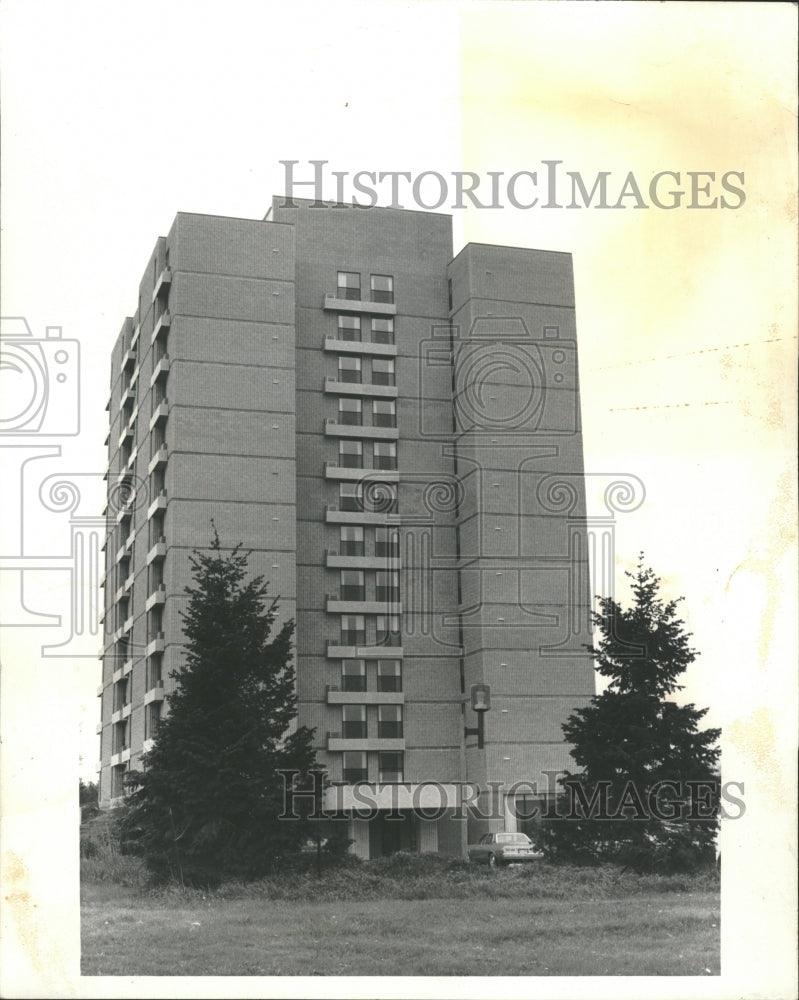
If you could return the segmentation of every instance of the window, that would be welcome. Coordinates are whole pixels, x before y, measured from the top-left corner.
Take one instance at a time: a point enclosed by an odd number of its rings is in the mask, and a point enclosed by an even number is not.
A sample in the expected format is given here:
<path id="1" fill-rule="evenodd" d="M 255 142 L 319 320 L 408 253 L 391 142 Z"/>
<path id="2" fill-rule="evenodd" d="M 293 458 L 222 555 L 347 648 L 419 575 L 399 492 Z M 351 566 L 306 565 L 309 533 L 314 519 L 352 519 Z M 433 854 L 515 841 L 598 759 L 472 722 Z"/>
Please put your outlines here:
<path id="1" fill-rule="evenodd" d="M 400 550 L 399 533 L 394 529 L 382 527 L 375 527 L 375 557 L 388 558 L 399 557 Z"/>
<path id="2" fill-rule="evenodd" d="M 400 600 L 399 577 L 398 571 L 377 571 L 375 577 L 376 582 L 375 593 L 375 600 L 388 603 L 396 603 Z"/>
<path id="3" fill-rule="evenodd" d="M 129 683 L 127 678 L 118 681 L 114 688 L 114 711 L 120 710 L 130 702 L 130 698 Z"/>
<path id="4" fill-rule="evenodd" d="M 112 753 L 118 753 L 129 747 L 129 721 L 125 720 L 114 725 L 113 730 L 113 734 Z"/>
<path id="5" fill-rule="evenodd" d="M 151 702 L 146 706 L 145 717 L 145 730 L 144 739 L 154 739 L 157 737 L 161 719 L 162 702 Z"/>
<path id="6" fill-rule="evenodd" d="M 378 758 L 379 782 L 402 782 L 404 779 L 404 753 L 401 751 L 379 751 Z"/>
<path id="7" fill-rule="evenodd" d="M 146 689 L 149 690 L 160 685 L 162 681 L 162 659 L 161 655 L 154 655 L 148 661 L 146 671 Z"/>
<path id="8" fill-rule="evenodd" d="M 374 358 L 372 362 L 372 383 L 376 385 L 395 386 L 395 365 L 393 359 Z"/>
<path id="9" fill-rule="evenodd" d="M 373 343 L 384 344 L 394 344 L 394 320 L 392 317 L 384 318 L 373 317 L 371 323 L 371 339 Z"/>
<path id="10" fill-rule="evenodd" d="M 393 277 L 385 275 L 371 275 L 371 299 L 373 302 L 388 303 L 394 303 L 394 298 Z"/>
<path id="11" fill-rule="evenodd" d="M 401 642 L 399 616 L 395 615 L 376 615 L 376 645 L 400 646 Z"/>
<path id="12" fill-rule="evenodd" d="M 353 272 L 339 271 L 337 279 L 337 294 L 339 298 L 351 300 L 360 300 L 361 296 L 360 289 L 360 274 Z"/>
<path id="13" fill-rule="evenodd" d="M 366 781 L 368 777 L 366 753 L 361 751 L 345 751 L 342 756 L 343 774 L 343 780 L 348 783 L 355 783 L 361 781 Z"/>
<path id="14" fill-rule="evenodd" d="M 380 705 L 378 708 L 378 738 L 387 739 L 391 739 L 402 738 L 403 734 L 402 705 Z"/>
<path id="15" fill-rule="evenodd" d="M 148 630 L 149 636 L 149 640 L 153 640 L 160 637 L 163 630 L 162 626 L 163 620 L 163 615 L 162 606 L 154 606 L 149 613 L 149 625 Z"/>
<path id="16" fill-rule="evenodd" d="M 364 616 L 360 615 L 343 615 L 341 618 L 341 644 L 352 646 L 361 645 L 365 644 L 365 633 Z"/>
<path id="17" fill-rule="evenodd" d="M 343 691 L 348 692 L 362 692 L 367 690 L 365 664 L 363 660 L 349 659 L 343 659 L 342 663 L 341 686 Z"/>
<path id="18" fill-rule="evenodd" d="M 377 662 L 377 690 L 380 692 L 402 692 L 402 673 L 400 660 L 381 660 Z"/>
<path id="19" fill-rule="evenodd" d="M 338 381 L 348 383 L 361 383 L 361 359 L 358 357 L 350 357 L 341 355 L 338 360 Z"/>
<path id="20" fill-rule="evenodd" d="M 343 397 L 339 399 L 339 414 L 338 419 L 340 424 L 351 425 L 362 425 L 362 403 L 360 399 L 354 398 Z"/>
<path id="21" fill-rule="evenodd" d="M 364 531 L 363 527 L 346 525 L 341 527 L 340 532 L 340 554 L 350 556 L 364 556 Z"/>
<path id="22" fill-rule="evenodd" d="M 341 440 L 339 443 L 339 466 L 346 468 L 363 468 L 362 447 L 362 442 L 354 440 Z"/>
<path id="23" fill-rule="evenodd" d="M 111 798 L 117 798 L 123 796 L 125 792 L 124 780 L 126 771 L 126 765 L 112 767 L 111 794 Z"/>
<path id="24" fill-rule="evenodd" d="M 373 468 L 381 470 L 397 470 L 397 447 L 396 442 L 386 442 L 378 441 L 373 443 Z"/>
<path id="25" fill-rule="evenodd" d="M 360 570 L 340 570 L 340 599 L 343 601 L 361 601 L 365 600 L 365 594 L 364 573 Z"/>
<path id="26" fill-rule="evenodd" d="M 373 421 L 373 425 L 379 427 L 396 427 L 396 403 L 392 400 L 374 400 L 372 404 Z"/>
<path id="27" fill-rule="evenodd" d="M 366 705 L 342 705 L 342 737 L 345 739 L 365 739 L 367 735 L 366 712 Z"/>
<path id="28" fill-rule="evenodd" d="M 358 512 L 363 509 L 358 494 L 358 483 L 341 483 L 339 489 L 339 507 L 341 511 Z"/>
<path id="29" fill-rule="evenodd" d="M 361 341 L 361 321 L 360 317 L 356 316 L 338 315 L 338 339 L 346 341 L 352 341 L 357 342 Z"/>

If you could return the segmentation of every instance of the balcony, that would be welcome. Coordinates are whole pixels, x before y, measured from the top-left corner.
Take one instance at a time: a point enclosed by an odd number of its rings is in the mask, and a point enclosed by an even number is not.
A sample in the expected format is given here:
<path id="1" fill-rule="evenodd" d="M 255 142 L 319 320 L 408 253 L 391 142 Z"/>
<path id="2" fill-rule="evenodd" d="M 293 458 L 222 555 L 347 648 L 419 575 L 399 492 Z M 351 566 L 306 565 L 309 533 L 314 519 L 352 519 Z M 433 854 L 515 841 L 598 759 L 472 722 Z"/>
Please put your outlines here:
<path id="1" fill-rule="evenodd" d="M 156 407 L 151 417 L 149 424 L 149 430 L 152 431 L 154 427 L 166 421 L 169 413 L 169 405 L 167 399 L 163 399 Z"/>
<path id="2" fill-rule="evenodd" d="M 101 682 L 101 684 L 99 684 L 96 690 L 96 696 L 98 697 L 102 697 L 104 690 L 104 686 Z"/>
<path id="3" fill-rule="evenodd" d="M 355 382 L 344 382 L 328 376 L 324 379 L 323 392 L 339 395 L 364 396 L 397 399 L 398 395 L 397 387 L 371 383 Z"/>
<path id="4" fill-rule="evenodd" d="M 126 578 L 123 585 L 123 590 L 124 594 L 128 593 L 133 585 L 135 577 L 135 572 L 130 572 Z"/>
<path id="5" fill-rule="evenodd" d="M 130 760 L 131 752 L 130 747 L 126 747 L 111 755 L 111 767 L 125 763 Z"/>
<path id="6" fill-rule="evenodd" d="M 149 463 L 148 468 L 148 474 L 152 474 L 157 469 L 161 468 L 166 465 L 168 458 L 168 452 L 166 444 L 163 444 L 157 449 Z"/>
<path id="7" fill-rule="evenodd" d="M 164 685 L 162 680 L 155 682 L 151 688 L 144 693 L 144 705 L 148 704 L 152 702 L 164 701 Z"/>
<path id="8" fill-rule="evenodd" d="M 124 553 L 128 554 L 134 543 L 136 535 L 136 532 L 134 528 L 127 537 L 124 542 Z"/>
<path id="9" fill-rule="evenodd" d="M 373 600 L 341 600 L 338 595 L 326 595 L 326 611 L 330 613 L 353 614 L 390 614 L 397 615 L 402 614 L 402 605 L 400 601 L 389 603 L 385 601 Z"/>
<path id="10" fill-rule="evenodd" d="M 328 640 L 326 651 L 326 656 L 331 659 L 403 659 L 404 651 L 402 646 L 375 645 L 345 645 L 336 640 Z"/>
<path id="11" fill-rule="evenodd" d="M 125 619 L 123 626 L 121 630 L 122 635 L 126 635 L 129 634 L 133 627 L 134 621 L 133 615 Z"/>
<path id="12" fill-rule="evenodd" d="M 120 369 L 121 373 L 127 370 L 131 370 L 135 367 L 137 355 L 135 351 L 129 346 L 124 352 L 122 358 Z"/>
<path id="13" fill-rule="evenodd" d="M 384 570 L 389 568 L 394 569 L 400 569 L 400 558 L 399 554 L 392 556 L 343 555 L 335 550 L 326 550 L 325 554 L 326 560 L 325 564 L 327 568 L 338 569 L 373 569 Z"/>
<path id="14" fill-rule="evenodd" d="M 129 403 L 135 401 L 135 393 L 132 387 L 129 385 L 122 389 L 119 406 L 120 411 Z"/>
<path id="15" fill-rule="evenodd" d="M 347 739 L 336 733 L 327 733 L 327 748 L 328 752 L 352 751 L 405 751 L 405 738 L 385 738 L 369 737 L 362 739 Z"/>
<path id="16" fill-rule="evenodd" d="M 156 542 L 150 549 L 147 555 L 146 564 L 149 565 L 153 562 L 165 558 L 167 549 L 166 540 L 165 536 L 161 535 Z"/>
<path id="17" fill-rule="evenodd" d="M 140 336 L 141 328 L 140 323 L 136 323 L 133 329 L 131 337 L 131 349 L 134 350 L 138 342 Z"/>
<path id="18" fill-rule="evenodd" d="M 155 638 L 152 639 L 148 644 L 146 648 L 145 655 L 148 657 L 159 653 L 163 653 L 165 649 L 165 638 L 163 632 L 158 632 Z"/>
<path id="19" fill-rule="evenodd" d="M 118 524 L 132 516 L 135 505 L 135 498 L 134 498 L 123 506 L 117 513 L 116 517 L 116 521 Z"/>
<path id="20" fill-rule="evenodd" d="M 118 440 L 118 448 L 122 448 L 125 443 L 133 438 L 133 430 L 128 424 L 122 432 Z"/>
<path id="21" fill-rule="evenodd" d="M 362 511 L 341 511 L 334 505 L 327 505 L 325 513 L 325 519 L 327 523 L 369 525 L 400 525 L 399 513 L 374 513 Z"/>
<path id="22" fill-rule="evenodd" d="M 325 293 L 322 306 L 324 310 L 339 313 L 354 313 L 385 316 L 395 316 L 397 311 L 395 303 L 377 302 L 354 299 L 340 298 L 337 293 Z"/>
<path id="23" fill-rule="evenodd" d="M 147 599 L 145 603 L 145 610 L 148 611 L 153 607 L 160 604 L 164 604 L 166 599 L 166 593 L 165 584 L 161 583 L 158 587 Z"/>
<path id="24" fill-rule="evenodd" d="M 398 440 L 400 431 L 395 427 L 382 427 L 359 424 L 341 424 L 330 418 L 325 418 L 324 430 L 325 436 L 331 436 L 351 438 L 361 438 L 391 440 Z"/>
<path id="25" fill-rule="evenodd" d="M 154 386 L 158 379 L 167 375 L 170 369 L 170 358 L 168 354 L 164 354 L 156 363 L 150 380 L 150 387 Z"/>
<path id="26" fill-rule="evenodd" d="M 405 704 L 405 693 L 399 692 L 362 691 L 361 692 L 343 691 L 337 686 L 327 685 L 326 690 L 326 700 L 328 705 L 359 704 L 371 705 L 388 704 Z"/>
<path id="27" fill-rule="evenodd" d="M 132 703 L 128 702 L 113 712 L 111 718 L 111 724 L 119 723 L 130 716 L 132 711 Z"/>
<path id="28" fill-rule="evenodd" d="M 165 266 L 161 271 L 156 280 L 152 296 L 152 302 L 155 302 L 159 294 L 163 291 L 168 289 L 171 284 L 172 278 L 171 270 L 169 266 Z"/>
<path id="29" fill-rule="evenodd" d="M 168 501 L 166 489 L 162 489 L 149 506 L 147 513 L 147 520 L 151 519 L 157 511 L 166 509 Z M 167 446 L 162 446 L 165 450 Z"/>
<path id="30" fill-rule="evenodd" d="M 357 341 L 345 340 L 333 337 L 325 337 L 324 344 L 324 350 L 341 354 L 347 354 L 370 355 L 386 357 L 396 357 L 398 352 L 396 344 L 380 343 L 364 341 Z"/>
<path id="31" fill-rule="evenodd" d="M 171 325 L 171 316 L 169 310 L 165 310 L 157 320 L 155 323 L 151 338 L 151 344 L 154 344 L 160 335 L 168 332 Z"/>
<path id="32" fill-rule="evenodd" d="M 384 471 L 380 470 L 379 477 L 372 474 L 378 470 L 368 469 L 358 469 L 341 466 L 334 462 L 324 462 L 324 474 L 326 479 L 336 480 L 357 481 L 364 480 L 368 482 L 373 479 L 380 482 L 399 482 L 399 474 L 398 470 Z"/>
<path id="33" fill-rule="evenodd" d="M 136 384 L 140 375 L 140 367 L 138 363 L 131 375 L 130 380 L 130 385 L 131 389 L 135 389 Z"/>

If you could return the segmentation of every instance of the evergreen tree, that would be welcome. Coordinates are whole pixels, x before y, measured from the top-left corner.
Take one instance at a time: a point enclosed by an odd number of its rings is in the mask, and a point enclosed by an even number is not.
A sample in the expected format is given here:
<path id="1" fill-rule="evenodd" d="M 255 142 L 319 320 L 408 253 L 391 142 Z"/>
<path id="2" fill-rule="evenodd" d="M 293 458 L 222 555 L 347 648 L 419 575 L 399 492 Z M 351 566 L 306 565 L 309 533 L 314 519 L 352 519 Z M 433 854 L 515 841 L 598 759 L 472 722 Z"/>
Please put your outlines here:
<path id="1" fill-rule="evenodd" d="M 160 877 L 173 877 L 196 884 L 211 884 L 228 877 L 256 877 L 270 870 L 297 847 L 306 832 L 302 822 L 277 819 L 283 808 L 283 781 L 278 769 L 296 769 L 304 776 L 313 767 L 312 732 L 305 727 L 289 732 L 296 715 L 295 673 L 291 661 L 294 622 L 288 622 L 271 638 L 277 611 L 277 599 L 267 602 L 267 586 L 260 576 L 246 582 L 248 556 L 237 548 L 223 556 L 216 527 L 209 554 L 195 551 L 191 561 L 194 584 L 186 588 L 189 603 L 183 615 L 186 644 L 185 664 L 171 673 L 177 685 L 169 698 L 169 715 L 162 721 L 153 749 L 144 757 L 145 771 L 131 774 L 126 827 L 134 833 L 152 871 Z"/>
<path id="2" fill-rule="evenodd" d="M 645 565 L 641 555 L 636 572 L 627 574 L 632 580 L 633 604 L 626 610 L 611 598 L 600 599 L 598 612 L 592 616 L 601 638 L 589 650 L 594 656 L 598 673 L 610 681 L 607 689 L 569 717 L 562 728 L 580 771 L 567 771 L 562 781 L 565 791 L 557 810 L 559 818 L 547 825 L 552 850 L 561 856 L 600 860 L 616 860 L 640 870 L 686 870 L 713 860 L 719 808 L 718 747 L 719 729 L 699 730 L 698 725 L 708 710 L 675 703 L 670 697 L 683 688 L 677 679 L 696 658 L 683 622 L 676 617 L 679 600 L 664 602 L 659 595 L 660 579 Z"/>

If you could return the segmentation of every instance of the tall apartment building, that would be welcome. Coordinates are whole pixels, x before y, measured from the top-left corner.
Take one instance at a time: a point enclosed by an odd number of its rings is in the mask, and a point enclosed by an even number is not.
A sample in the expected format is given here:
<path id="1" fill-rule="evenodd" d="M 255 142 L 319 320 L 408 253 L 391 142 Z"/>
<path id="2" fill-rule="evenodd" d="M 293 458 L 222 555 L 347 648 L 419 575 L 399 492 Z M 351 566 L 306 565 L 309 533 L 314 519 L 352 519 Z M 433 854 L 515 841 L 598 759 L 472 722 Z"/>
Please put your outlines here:
<path id="1" fill-rule="evenodd" d="M 181 619 L 192 549 L 208 547 L 212 517 L 223 545 L 251 549 L 250 570 L 263 574 L 280 600 L 280 620 L 295 618 L 299 723 L 315 728 L 319 761 L 329 769 L 325 804 L 349 818 L 354 851 L 365 858 L 399 848 L 460 853 L 468 840 L 487 828 L 515 828 L 519 801 L 570 760 L 560 724 L 595 692 L 592 664 L 587 656 L 589 595 L 572 268 L 569 254 L 470 243 L 453 259 L 450 217 L 433 213 L 276 200 L 263 222 L 179 213 L 167 238 L 159 238 L 141 281 L 136 314 L 126 320 L 112 353 L 110 416 L 101 739 L 101 803 L 111 804 L 123 794 L 124 772 L 139 765 L 168 707 L 170 672 L 182 659 Z M 468 693 L 476 683 L 491 687 L 483 748 L 478 748 Z M 462 782 L 480 790 L 469 822 L 455 818 Z M 353 813 L 364 781 L 380 808 L 370 820 Z"/>

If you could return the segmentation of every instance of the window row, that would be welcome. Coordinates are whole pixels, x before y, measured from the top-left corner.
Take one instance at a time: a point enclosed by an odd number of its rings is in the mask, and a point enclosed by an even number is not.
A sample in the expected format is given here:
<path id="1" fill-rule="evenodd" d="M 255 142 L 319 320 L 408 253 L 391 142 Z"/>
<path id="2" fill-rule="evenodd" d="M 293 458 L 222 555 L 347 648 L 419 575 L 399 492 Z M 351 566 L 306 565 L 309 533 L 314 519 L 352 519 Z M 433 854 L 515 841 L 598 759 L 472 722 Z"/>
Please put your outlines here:
<path id="1" fill-rule="evenodd" d="M 363 382 L 363 360 L 360 356 L 338 355 L 338 381 L 346 383 L 359 384 Z M 369 384 L 387 386 L 396 386 L 395 363 L 394 358 L 371 358 L 371 380 Z"/>
<path id="2" fill-rule="evenodd" d="M 377 779 L 381 782 L 402 782 L 404 778 L 404 753 L 400 751 L 379 751 L 377 755 Z M 367 753 L 362 751 L 347 751 L 342 754 L 342 776 L 344 781 L 351 784 L 369 780 Z"/>
<path id="3" fill-rule="evenodd" d="M 401 647 L 400 615 L 342 615 L 340 622 L 340 644 L 346 646 L 382 645 L 396 647 Z"/>
<path id="4" fill-rule="evenodd" d="M 400 596 L 399 572 L 395 570 L 377 571 L 369 576 L 374 576 L 373 597 L 367 597 L 367 590 L 364 570 L 342 569 L 340 573 L 339 588 L 339 599 L 343 601 L 359 601 L 372 600 L 388 603 L 399 603 Z"/>
<path id="5" fill-rule="evenodd" d="M 367 705 L 352 704 L 342 706 L 341 733 L 343 739 L 369 739 L 367 721 Z M 377 705 L 377 739 L 399 739 L 403 737 L 403 709 L 401 705 Z"/>
<path id="6" fill-rule="evenodd" d="M 360 342 L 364 341 L 362 318 L 358 316 L 340 314 L 337 319 L 337 339 L 352 342 Z M 371 317 L 369 331 L 369 343 L 394 345 L 394 317 Z"/>
<path id="7" fill-rule="evenodd" d="M 399 532 L 395 529 L 377 526 L 369 534 L 373 541 L 372 554 L 379 558 L 398 558 L 400 554 L 400 543 Z M 365 539 L 366 532 L 363 526 L 353 525 L 342 525 L 340 529 L 339 554 L 343 556 L 366 556 Z"/>
<path id="8" fill-rule="evenodd" d="M 397 426 L 396 409 L 396 402 L 392 400 L 372 400 L 369 405 L 371 410 L 371 426 L 380 427 L 389 427 L 393 428 Z M 339 402 L 338 423 L 356 426 L 363 426 L 363 403 L 361 399 L 352 397 L 340 397 Z"/>
<path id="9" fill-rule="evenodd" d="M 396 442 L 375 441 L 368 446 L 372 456 L 372 464 L 370 468 L 387 471 L 397 470 L 397 447 Z M 338 463 L 341 468 L 364 468 L 364 447 L 362 441 L 353 439 L 342 439 L 339 443 L 339 454 Z"/>
<path id="10" fill-rule="evenodd" d="M 394 514 L 398 512 L 398 498 L 395 484 L 369 481 L 365 486 L 361 483 L 341 483 L 339 487 L 339 510 L 349 512 L 357 512 L 385 514 Z"/>
<path id="11" fill-rule="evenodd" d="M 361 274 L 356 272 L 339 271 L 337 277 L 337 294 L 338 298 L 350 300 L 362 300 L 361 285 Z M 394 303 L 394 293 L 393 276 L 377 274 L 371 274 L 370 279 L 370 285 L 371 301 L 378 303 Z"/>
<path id="12" fill-rule="evenodd" d="M 370 679 L 375 685 L 375 691 L 382 693 L 396 693 L 402 691 L 402 664 L 400 660 L 387 659 L 381 660 L 343 659 L 341 663 L 341 690 L 347 692 L 366 692 L 369 688 Z"/>

